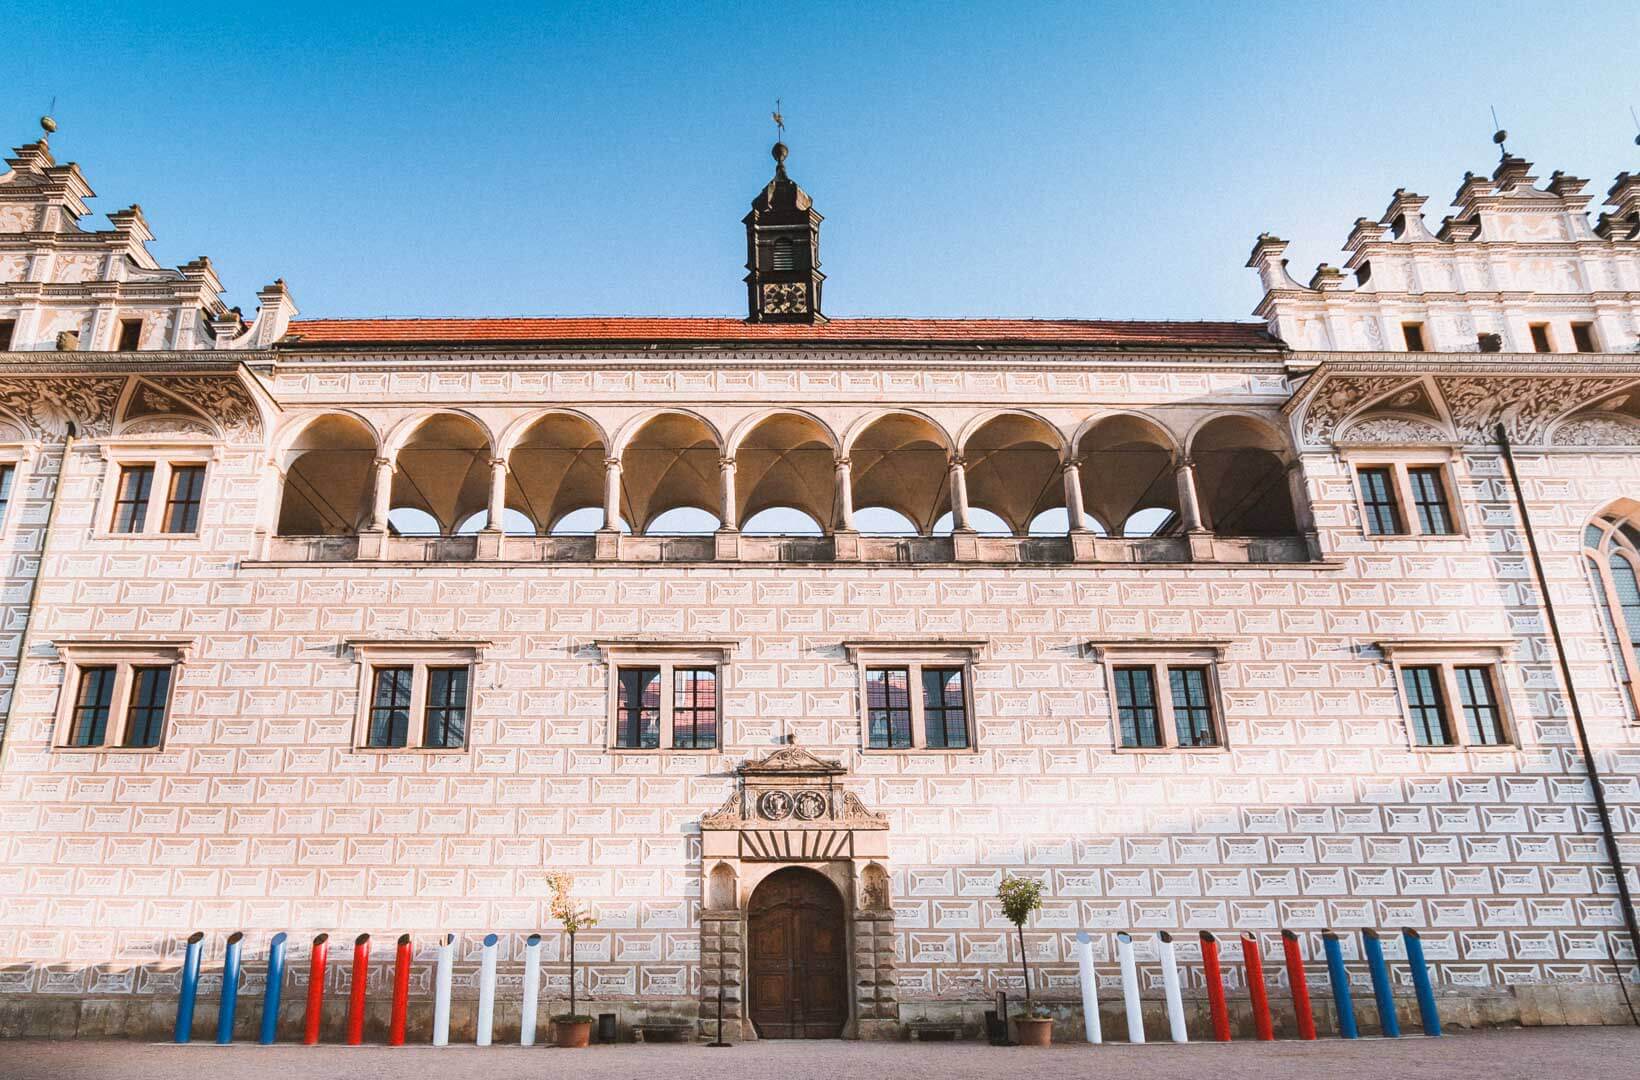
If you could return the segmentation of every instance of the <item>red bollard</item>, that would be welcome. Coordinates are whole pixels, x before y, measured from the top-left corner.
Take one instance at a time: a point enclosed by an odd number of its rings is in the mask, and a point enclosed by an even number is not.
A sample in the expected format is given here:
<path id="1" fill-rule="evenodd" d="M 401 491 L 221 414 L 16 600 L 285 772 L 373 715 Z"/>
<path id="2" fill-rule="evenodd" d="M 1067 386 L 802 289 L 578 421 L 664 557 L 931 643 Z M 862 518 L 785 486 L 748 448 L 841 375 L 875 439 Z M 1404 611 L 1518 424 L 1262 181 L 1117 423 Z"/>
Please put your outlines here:
<path id="1" fill-rule="evenodd" d="M 351 988 L 348 1012 L 346 1040 L 347 1045 L 356 1046 L 361 1045 L 365 1010 L 370 934 L 364 933 L 356 937 L 351 976 Z"/>
<path id="2" fill-rule="evenodd" d="M 322 933 L 313 938 L 309 977 L 303 1041 L 305 1045 L 316 1045 L 319 1041 L 328 948 L 328 933 Z"/>
<path id="3" fill-rule="evenodd" d="M 1299 1036 L 1302 1040 L 1313 1040 L 1317 1038 L 1302 957 L 1297 936 L 1289 930 L 1283 930 L 1282 935 L 1289 983 L 1293 1001 Z"/>
<path id="4" fill-rule="evenodd" d="M 395 968 L 389 1042 L 393 1046 L 404 1046 L 411 961 L 411 935 L 405 934 L 398 939 Z"/>
<path id="5" fill-rule="evenodd" d="M 1274 1036 L 1261 959 L 1257 939 L 1251 934 L 1243 932 L 1241 939 L 1246 979 L 1251 998 L 1257 1038 L 1262 1041 L 1272 1041 Z"/>
<path id="6" fill-rule="evenodd" d="M 1214 1037 L 1218 1041 L 1231 1041 L 1231 1033 L 1222 976 L 1218 943 L 1216 937 L 1208 931 L 1200 931 L 1201 948 Z"/>

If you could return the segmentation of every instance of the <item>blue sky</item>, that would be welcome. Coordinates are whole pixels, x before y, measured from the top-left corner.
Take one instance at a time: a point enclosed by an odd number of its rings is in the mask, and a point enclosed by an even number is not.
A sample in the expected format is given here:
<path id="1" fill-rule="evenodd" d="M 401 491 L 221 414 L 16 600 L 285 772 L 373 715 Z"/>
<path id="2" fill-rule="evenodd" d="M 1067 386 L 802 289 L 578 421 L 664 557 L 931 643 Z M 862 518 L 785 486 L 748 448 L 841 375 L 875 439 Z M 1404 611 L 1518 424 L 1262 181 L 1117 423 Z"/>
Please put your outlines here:
<path id="1" fill-rule="evenodd" d="M 792 172 L 823 214 L 828 314 L 1245 318 L 1259 294 L 1244 258 L 1261 229 L 1291 238 L 1295 274 L 1331 260 L 1356 216 L 1377 216 L 1399 185 L 1430 195 L 1430 220 L 1437 223 L 1465 170 L 1491 170 L 1489 104 L 1497 107 L 1517 153 L 1592 180 L 1598 203 L 1615 172 L 1640 168 L 1629 105 L 1640 104 L 1640 3 L 1576 4 L 771 4 L 740 4 L 256 5 L 239 12 L 164 4 L 10 4 L 0 17 L 12 46 L 0 74 L 0 137 L 10 147 L 36 136 L 35 118 L 56 95 L 57 156 L 82 163 L 103 212 L 141 202 L 167 265 L 208 253 L 247 313 L 261 284 L 283 275 L 306 316 L 568 314 L 744 315 L 742 214 L 771 172 L 772 102 L 783 98 Z"/>

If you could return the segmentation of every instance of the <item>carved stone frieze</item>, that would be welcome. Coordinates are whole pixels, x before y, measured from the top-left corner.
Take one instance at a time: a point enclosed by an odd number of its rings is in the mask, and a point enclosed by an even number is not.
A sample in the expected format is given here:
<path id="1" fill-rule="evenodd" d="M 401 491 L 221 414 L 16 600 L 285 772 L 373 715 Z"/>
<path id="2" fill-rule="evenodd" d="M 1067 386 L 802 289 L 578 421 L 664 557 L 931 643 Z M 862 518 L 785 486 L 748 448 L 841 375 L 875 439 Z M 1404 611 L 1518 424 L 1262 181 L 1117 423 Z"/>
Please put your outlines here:
<path id="1" fill-rule="evenodd" d="M 1419 444 L 1450 441 L 1450 434 L 1435 423 L 1418 418 L 1392 415 L 1380 416 L 1370 415 L 1350 423 L 1334 437 L 1336 444 Z"/>
<path id="2" fill-rule="evenodd" d="M 1551 435 L 1551 443 L 1556 446 L 1574 446 L 1579 447 L 1612 446 L 1631 447 L 1640 446 L 1640 424 L 1621 416 L 1585 414 L 1573 417 L 1556 426 Z"/>
<path id="3" fill-rule="evenodd" d="M 1437 377 L 1437 386 L 1451 413 L 1458 438 L 1467 443 L 1488 443 L 1493 441 L 1495 428 L 1502 424 L 1512 442 L 1527 445 L 1540 445 L 1554 420 L 1633 381 L 1626 378 L 1520 376 L 1479 378 Z"/>
<path id="4" fill-rule="evenodd" d="M 1300 426 L 1301 441 L 1308 447 L 1322 447 L 1330 442 L 1337 424 L 1361 406 L 1413 381 L 1408 375 L 1382 375 L 1344 379 L 1328 378 L 1313 395 L 1304 411 Z"/>
<path id="5" fill-rule="evenodd" d="M 103 437 L 111 433 L 117 404 L 127 382 L 124 377 L 76 376 L 51 376 L 47 377 L 0 377 L 0 408 L 9 412 L 28 427 L 34 437 L 51 440 L 64 438 L 72 424 L 77 434 L 83 437 Z"/>
<path id="6" fill-rule="evenodd" d="M 264 435 L 260 414 L 250 393 L 237 376 L 189 376 L 155 376 L 152 381 L 166 391 L 177 396 L 213 419 L 230 443 L 258 443 Z"/>

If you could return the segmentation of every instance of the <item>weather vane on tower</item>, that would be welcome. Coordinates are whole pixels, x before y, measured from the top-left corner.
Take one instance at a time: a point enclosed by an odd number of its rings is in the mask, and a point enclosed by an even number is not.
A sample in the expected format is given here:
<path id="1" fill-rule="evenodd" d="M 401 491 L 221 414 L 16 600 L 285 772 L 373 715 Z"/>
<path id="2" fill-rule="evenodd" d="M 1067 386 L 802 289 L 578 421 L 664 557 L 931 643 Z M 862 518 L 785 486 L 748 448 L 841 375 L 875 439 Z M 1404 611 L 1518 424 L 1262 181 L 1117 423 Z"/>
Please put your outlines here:
<path id="1" fill-rule="evenodd" d="M 781 100 L 777 98 L 775 109 L 771 115 L 773 120 L 777 126 L 777 141 L 783 141 L 784 129 L 784 119 L 781 110 Z"/>

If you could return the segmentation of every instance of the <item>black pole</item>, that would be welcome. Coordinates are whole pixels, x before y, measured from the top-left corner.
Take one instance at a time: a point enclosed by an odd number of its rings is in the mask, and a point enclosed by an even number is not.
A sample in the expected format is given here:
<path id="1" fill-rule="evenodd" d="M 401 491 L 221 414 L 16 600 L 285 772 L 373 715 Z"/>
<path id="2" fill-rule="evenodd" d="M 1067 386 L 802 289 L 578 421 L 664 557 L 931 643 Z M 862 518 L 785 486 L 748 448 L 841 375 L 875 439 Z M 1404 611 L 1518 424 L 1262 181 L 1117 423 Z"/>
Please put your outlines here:
<path id="1" fill-rule="evenodd" d="M 1499 423 L 1494 430 L 1511 484 L 1555 649 L 1568 703 L 1580 749 L 1591 784 L 1596 809 L 1607 852 L 1609 864 L 1615 875 L 1622 911 L 1636 962 L 1640 964 L 1640 933 L 1623 863 L 1603 790 L 1603 781 L 1590 743 L 1573 683 L 1568 659 L 1523 491 L 1521 487 L 1508 435 L 1503 425 Z M 1624 976 L 1618 971 L 1620 982 Z"/>

